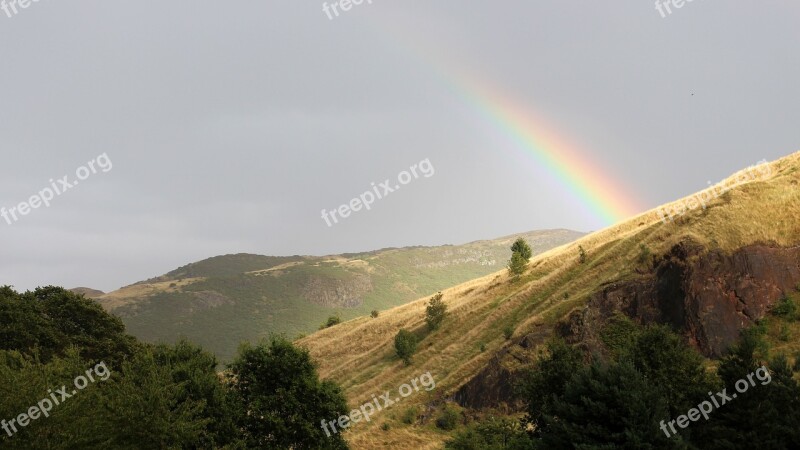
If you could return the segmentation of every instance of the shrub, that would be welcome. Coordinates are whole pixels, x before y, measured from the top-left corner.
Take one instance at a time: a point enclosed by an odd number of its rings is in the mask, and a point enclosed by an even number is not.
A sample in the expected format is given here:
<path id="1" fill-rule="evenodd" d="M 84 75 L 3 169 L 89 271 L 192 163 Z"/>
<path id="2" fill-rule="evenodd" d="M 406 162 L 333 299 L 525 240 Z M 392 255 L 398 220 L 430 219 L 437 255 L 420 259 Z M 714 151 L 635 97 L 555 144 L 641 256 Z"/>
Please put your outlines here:
<path id="1" fill-rule="evenodd" d="M 382 424 L 381 429 L 384 431 L 389 431 L 391 427 L 390 426 L 389 424 L 385 422 L 385 423 Z"/>
<path id="2" fill-rule="evenodd" d="M 476 424 L 457 434 L 453 440 L 445 442 L 445 449 L 454 450 L 499 449 L 528 449 L 535 448 L 531 439 L 518 421 L 507 418 L 490 418 L 489 420 Z"/>
<path id="3" fill-rule="evenodd" d="M 789 328 L 786 324 L 782 324 L 780 330 L 779 335 L 779 339 L 784 342 L 788 342 L 790 339 L 790 333 Z"/>
<path id="4" fill-rule="evenodd" d="M 503 333 L 506 340 L 510 340 L 514 333 L 514 328 L 510 325 L 504 328 Z"/>
<path id="5" fill-rule="evenodd" d="M 776 316 L 783 317 L 789 320 L 795 320 L 797 316 L 797 307 L 796 303 L 792 299 L 785 295 L 779 302 L 772 310 L 772 314 Z"/>
<path id="6" fill-rule="evenodd" d="M 415 335 L 407 330 L 401 329 L 395 337 L 395 347 L 398 358 L 399 357 L 403 360 L 406 365 L 411 365 L 411 356 L 415 353 L 417 344 L 417 339 Z"/>
<path id="7" fill-rule="evenodd" d="M 450 431 L 456 428 L 460 415 L 458 411 L 453 407 L 449 405 L 445 405 L 441 414 L 436 421 L 436 426 L 441 429 L 446 431 Z"/>
<path id="8" fill-rule="evenodd" d="M 372 310 L 371 315 L 372 318 L 377 318 L 379 315 L 379 311 L 377 310 Z"/>
<path id="9" fill-rule="evenodd" d="M 326 323 L 320 326 L 320 330 L 328 328 L 337 325 L 341 323 L 341 318 L 337 315 L 333 315 L 328 318 Z"/>
<path id="10" fill-rule="evenodd" d="M 418 412 L 416 407 L 410 407 L 403 411 L 401 418 L 401 422 L 405 424 L 411 425 L 416 421 Z"/>
<path id="11" fill-rule="evenodd" d="M 486 350 L 486 345 L 485 343 L 481 343 L 480 346 L 480 350 L 481 352 L 485 352 Z"/>
<path id="12" fill-rule="evenodd" d="M 518 238 L 511 247 L 512 253 L 519 253 L 526 263 L 530 260 L 532 256 L 532 252 L 531 248 L 527 242 L 522 238 Z"/>
<path id="13" fill-rule="evenodd" d="M 431 298 L 426 308 L 426 322 L 430 330 L 435 330 L 439 328 L 447 313 L 447 306 L 443 301 L 443 294 L 440 292 Z"/>
<path id="14" fill-rule="evenodd" d="M 644 244 L 640 244 L 640 251 L 637 257 L 637 262 L 641 265 L 647 264 L 648 268 L 650 266 L 651 252 L 649 248 Z"/>
<path id="15" fill-rule="evenodd" d="M 513 252 L 511 258 L 508 263 L 508 269 L 510 274 L 515 280 L 519 278 L 524 272 L 526 266 L 526 262 L 523 256 L 516 252 Z"/>
<path id="16" fill-rule="evenodd" d="M 581 246 L 579 246 L 579 261 L 582 265 L 583 264 L 586 262 L 587 258 L 587 254 L 583 247 Z"/>

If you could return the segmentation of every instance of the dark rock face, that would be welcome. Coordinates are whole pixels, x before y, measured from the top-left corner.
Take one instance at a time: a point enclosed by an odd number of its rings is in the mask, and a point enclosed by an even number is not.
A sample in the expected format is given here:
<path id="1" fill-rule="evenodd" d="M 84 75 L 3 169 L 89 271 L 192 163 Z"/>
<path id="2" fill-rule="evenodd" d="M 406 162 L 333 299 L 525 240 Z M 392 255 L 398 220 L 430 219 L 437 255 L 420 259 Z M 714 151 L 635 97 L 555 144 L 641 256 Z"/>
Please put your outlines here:
<path id="1" fill-rule="evenodd" d="M 676 246 L 659 261 L 652 274 L 634 281 L 609 284 L 591 298 L 585 310 L 574 313 L 558 329 L 559 333 L 573 342 L 591 343 L 600 327 L 615 312 L 621 312 L 643 324 L 666 323 L 684 331 L 689 341 L 708 357 L 720 357 L 738 338 L 741 330 L 754 324 L 786 293 L 794 289 L 800 281 L 800 248 L 776 248 L 760 245 L 746 246 L 729 256 L 717 251 L 705 252 L 702 247 L 687 242 Z"/>
<path id="2" fill-rule="evenodd" d="M 322 306 L 333 308 L 339 307 L 344 308 L 354 308 L 363 304 L 363 296 L 373 290 L 371 278 L 367 275 L 361 274 L 357 274 L 348 279 L 338 279 L 316 276 L 311 277 L 302 289 L 302 295 L 310 302 Z"/>
<path id="3" fill-rule="evenodd" d="M 599 331 L 610 317 L 619 311 L 642 324 L 663 323 L 683 331 L 689 342 L 708 357 L 720 357 L 738 339 L 741 330 L 750 326 L 763 317 L 782 296 L 796 288 L 800 282 L 800 247 L 778 248 L 762 245 L 753 245 L 742 248 L 730 255 L 708 250 L 691 242 L 684 242 L 674 247 L 655 264 L 652 272 L 630 281 L 608 283 L 598 292 L 592 296 L 584 309 L 574 312 L 558 324 L 555 331 L 569 342 L 580 345 L 591 351 L 600 348 Z M 497 407 L 505 404 L 514 409 L 512 384 L 516 371 L 508 366 L 531 364 L 533 357 L 524 351 L 545 340 L 546 336 L 538 331 L 499 351 L 485 369 L 457 391 L 453 399 L 464 407 L 476 408 Z"/>
<path id="4" fill-rule="evenodd" d="M 504 407 L 509 411 L 519 411 L 523 405 L 515 399 L 514 392 L 514 382 L 519 375 L 519 367 L 529 367 L 534 361 L 534 356 L 530 352 L 537 344 L 545 340 L 551 333 L 548 327 L 540 326 L 531 333 L 523 337 L 513 344 L 501 350 L 494 356 L 483 370 L 464 385 L 455 393 L 453 400 L 462 406 L 475 409 Z"/>

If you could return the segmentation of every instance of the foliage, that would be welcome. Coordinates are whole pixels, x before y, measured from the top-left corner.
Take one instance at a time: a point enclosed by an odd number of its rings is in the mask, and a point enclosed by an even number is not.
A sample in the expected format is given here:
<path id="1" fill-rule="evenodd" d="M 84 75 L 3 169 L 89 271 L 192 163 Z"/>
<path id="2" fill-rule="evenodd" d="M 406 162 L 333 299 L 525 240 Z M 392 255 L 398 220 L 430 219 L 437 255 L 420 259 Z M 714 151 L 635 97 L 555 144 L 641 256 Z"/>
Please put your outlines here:
<path id="1" fill-rule="evenodd" d="M 526 263 L 529 262 L 533 254 L 530 246 L 525 239 L 520 237 L 513 244 L 511 248 L 512 253 L 519 253 Z"/>
<path id="2" fill-rule="evenodd" d="M 418 411 L 416 407 L 413 406 L 405 409 L 401 416 L 401 422 L 405 424 L 410 425 L 414 423 L 417 419 L 418 415 Z"/>
<path id="3" fill-rule="evenodd" d="M 540 355 L 533 369 L 524 374 L 521 381 L 516 387 L 518 396 L 526 405 L 526 416 L 523 422 L 535 429 L 537 435 L 545 430 L 546 424 L 542 422 L 543 416 L 551 411 L 553 403 L 557 397 L 562 396 L 567 382 L 583 365 L 581 353 L 561 340 L 554 340 L 547 344 L 547 353 Z"/>
<path id="4" fill-rule="evenodd" d="M 133 354 L 135 350 L 135 339 L 125 334 L 124 326 L 119 318 L 109 315 L 94 301 L 73 293 L 60 287 L 49 286 L 20 294 L 7 286 L 0 288 L 0 350 L 15 350 L 31 357 L 35 352 L 43 363 L 57 356 L 63 356 L 68 348 L 74 346 L 78 348 L 83 358 L 89 361 L 103 361 L 117 368 L 123 359 Z"/>
<path id="5" fill-rule="evenodd" d="M 416 352 L 417 340 L 416 336 L 408 330 L 401 329 L 395 337 L 395 348 L 397 356 L 407 365 L 410 365 L 412 356 Z"/>
<path id="6" fill-rule="evenodd" d="M 338 315 L 333 315 L 328 318 L 325 324 L 321 325 L 319 328 L 320 330 L 332 327 L 341 323 L 341 319 L 339 315 L 337 314 Z"/>
<path id="7" fill-rule="evenodd" d="M 426 307 L 426 323 L 431 331 L 438 329 L 445 318 L 447 314 L 447 306 L 443 301 L 443 295 L 440 291 L 430 299 L 428 304 Z"/>
<path id="8" fill-rule="evenodd" d="M 518 279 L 524 272 L 527 263 L 526 262 L 523 256 L 516 252 L 511 254 L 512 255 L 508 263 L 508 268 L 510 275 L 512 275 L 514 279 Z"/>
<path id="9" fill-rule="evenodd" d="M 376 318 L 379 317 L 379 311 L 377 310 L 372 310 L 371 312 L 371 316 L 372 318 Z"/>
<path id="10" fill-rule="evenodd" d="M 456 434 L 455 438 L 445 443 L 445 449 L 452 450 L 494 450 L 498 449 L 509 450 L 526 450 L 532 448 L 533 443 L 518 421 L 505 418 L 492 418 L 468 428 Z"/>
<path id="11" fill-rule="evenodd" d="M 541 441 L 545 449 L 604 449 L 608 448 L 631 449 L 663 449 L 682 448 L 680 437 L 671 439 L 659 430 L 659 421 L 667 416 L 667 406 L 657 386 L 650 382 L 629 362 L 605 364 L 596 362 L 577 372 L 566 384 L 563 395 L 554 399 L 551 412 L 544 415 L 543 420 L 547 432 L 543 433 Z"/>
<path id="12" fill-rule="evenodd" d="M 513 335 L 515 330 L 513 326 L 509 325 L 503 329 L 503 334 L 506 340 L 510 340 Z"/>
<path id="13" fill-rule="evenodd" d="M 449 404 L 445 404 L 440 415 L 436 420 L 436 426 L 441 429 L 446 431 L 450 431 L 456 428 L 458 424 L 461 414 L 456 408 Z"/>
<path id="14" fill-rule="evenodd" d="M 583 264 L 587 261 L 587 254 L 583 247 L 581 246 L 579 246 L 579 261 L 582 265 Z"/>
<path id="15" fill-rule="evenodd" d="M 783 296 L 779 302 L 772 310 L 772 314 L 779 317 L 783 317 L 788 320 L 793 321 L 797 319 L 797 306 L 794 300 L 787 296 Z"/>
<path id="16" fill-rule="evenodd" d="M 600 336 L 602 341 L 609 350 L 614 356 L 618 356 L 630 347 L 631 343 L 635 341 L 640 332 L 640 327 L 624 314 L 620 313 L 615 313 L 609 320 L 607 324 L 600 330 Z"/>
<path id="17" fill-rule="evenodd" d="M 280 336 L 272 336 L 269 340 L 256 346 L 245 344 L 240 348 L 239 355 L 229 367 L 228 385 L 239 407 L 237 414 L 237 424 L 249 448 L 316 448 L 320 446 L 327 448 L 347 448 L 340 432 L 327 437 L 319 423 L 348 414 L 346 400 L 340 388 L 330 381 L 320 381 L 307 350 L 298 348 Z"/>
<path id="18" fill-rule="evenodd" d="M 641 265 L 645 265 L 650 266 L 652 255 L 651 250 L 644 244 L 640 244 L 640 250 L 637 256 L 637 263 Z"/>

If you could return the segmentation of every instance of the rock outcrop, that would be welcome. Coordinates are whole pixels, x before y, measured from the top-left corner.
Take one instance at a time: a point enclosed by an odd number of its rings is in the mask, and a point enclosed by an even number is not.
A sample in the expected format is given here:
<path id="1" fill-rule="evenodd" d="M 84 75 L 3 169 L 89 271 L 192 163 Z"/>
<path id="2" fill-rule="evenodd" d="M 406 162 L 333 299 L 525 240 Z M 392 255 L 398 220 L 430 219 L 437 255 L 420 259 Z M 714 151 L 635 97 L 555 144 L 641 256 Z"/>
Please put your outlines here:
<path id="1" fill-rule="evenodd" d="M 643 325 L 656 323 L 669 324 L 682 332 L 690 343 L 706 356 L 719 358 L 738 338 L 741 331 L 765 316 L 771 307 L 785 294 L 797 288 L 800 281 L 800 247 L 778 248 L 765 245 L 753 245 L 742 248 L 732 254 L 707 249 L 687 240 L 673 247 L 668 253 L 654 262 L 652 271 L 634 279 L 609 283 L 591 297 L 584 308 L 571 314 L 556 327 L 556 332 L 571 343 L 580 345 L 590 352 L 600 348 L 599 332 L 608 320 L 617 313 L 623 313 Z M 464 407 L 477 408 L 520 407 L 513 400 L 513 381 L 518 375 L 518 368 L 531 365 L 534 356 L 527 350 L 546 340 L 549 331 L 542 328 L 499 351 L 490 361 L 485 368 L 457 391 L 453 399 Z"/>

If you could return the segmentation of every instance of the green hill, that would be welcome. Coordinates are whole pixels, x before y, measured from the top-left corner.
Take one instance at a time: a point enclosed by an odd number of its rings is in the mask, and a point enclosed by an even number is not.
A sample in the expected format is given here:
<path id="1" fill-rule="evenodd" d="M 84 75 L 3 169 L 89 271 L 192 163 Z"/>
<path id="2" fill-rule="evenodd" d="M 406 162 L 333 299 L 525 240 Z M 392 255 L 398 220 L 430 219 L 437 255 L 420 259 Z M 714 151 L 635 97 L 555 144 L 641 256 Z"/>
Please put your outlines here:
<path id="1" fill-rule="evenodd" d="M 502 269 L 510 256 L 510 248 L 515 236 L 454 246 L 414 247 L 320 257 L 299 256 L 279 257 L 244 254 L 218 256 L 184 266 L 159 277 L 144 281 L 101 296 L 96 300 L 109 311 L 121 317 L 130 333 L 148 342 L 172 342 L 181 337 L 186 337 L 214 352 L 225 362 L 233 355 L 240 342 L 256 340 L 273 332 L 284 333 L 290 337 L 315 331 L 330 315 L 338 315 L 345 320 L 398 306 L 440 290 Z M 575 240 L 584 234 L 566 230 L 547 230 L 520 234 L 530 243 L 535 255 Z"/>

